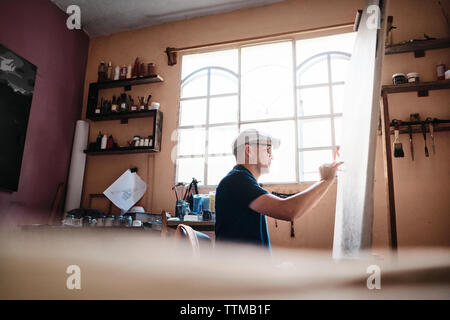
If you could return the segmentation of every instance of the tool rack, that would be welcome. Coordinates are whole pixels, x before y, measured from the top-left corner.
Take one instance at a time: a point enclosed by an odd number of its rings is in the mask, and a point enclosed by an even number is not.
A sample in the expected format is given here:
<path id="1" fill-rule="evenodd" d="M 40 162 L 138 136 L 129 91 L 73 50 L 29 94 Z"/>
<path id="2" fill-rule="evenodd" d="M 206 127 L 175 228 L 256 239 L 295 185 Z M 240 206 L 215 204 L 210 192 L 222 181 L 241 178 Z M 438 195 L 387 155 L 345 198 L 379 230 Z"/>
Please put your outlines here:
<path id="1" fill-rule="evenodd" d="M 412 83 L 393 85 L 386 85 L 382 86 L 381 95 L 381 122 L 383 149 L 385 168 L 385 176 L 387 195 L 387 201 L 389 213 L 388 235 L 391 249 L 396 252 L 398 245 L 397 239 L 396 216 L 393 178 L 392 151 L 391 140 L 390 135 L 394 132 L 389 128 L 396 125 L 390 122 L 389 117 L 388 94 L 408 92 L 417 92 L 418 97 L 428 96 L 428 90 L 437 90 L 450 89 L 450 80 L 442 80 L 440 81 Z M 450 126 L 444 124 L 450 122 L 449 120 L 443 120 L 435 119 L 436 124 L 434 132 L 443 131 L 450 131 Z M 419 121 L 415 122 L 402 122 L 400 126 L 415 125 L 428 124 L 430 121 Z M 418 128 L 413 128 L 414 133 L 423 132 Z M 399 133 L 408 133 L 408 129 L 402 129 Z M 389 129 L 389 135 L 387 133 Z"/>

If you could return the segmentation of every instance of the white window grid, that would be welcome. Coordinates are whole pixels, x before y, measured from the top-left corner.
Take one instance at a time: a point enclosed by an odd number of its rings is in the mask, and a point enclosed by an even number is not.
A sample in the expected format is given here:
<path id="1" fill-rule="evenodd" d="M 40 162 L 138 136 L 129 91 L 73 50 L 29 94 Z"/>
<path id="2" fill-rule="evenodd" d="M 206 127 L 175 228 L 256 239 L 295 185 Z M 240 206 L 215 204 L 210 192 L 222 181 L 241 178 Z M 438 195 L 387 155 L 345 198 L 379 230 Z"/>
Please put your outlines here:
<path id="1" fill-rule="evenodd" d="M 204 158 L 204 183 L 199 185 L 206 187 L 215 187 L 216 185 L 208 184 L 208 158 L 220 156 L 233 156 L 230 145 L 230 153 L 208 153 L 208 133 L 210 127 L 219 127 L 223 126 L 236 125 L 239 133 L 241 125 L 248 124 L 254 124 L 292 120 L 294 123 L 296 152 L 295 153 L 295 182 L 276 182 L 266 183 L 266 185 L 283 185 L 315 182 L 313 181 L 303 181 L 303 161 L 299 161 L 299 156 L 302 151 L 336 150 L 335 119 L 343 116 L 343 113 L 334 113 L 333 90 L 333 86 L 338 85 L 343 85 L 345 81 L 332 81 L 331 61 L 332 56 L 339 59 L 350 59 L 351 55 L 347 52 L 335 51 L 329 51 L 320 53 L 310 57 L 297 66 L 296 58 L 296 39 L 291 39 L 292 54 L 293 64 L 293 80 L 294 116 L 290 117 L 282 117 L 252 120 L 241 120 L 241 47 L 237 47 L 238 73 L 223 67 L 215 66 L 203 67 L 192 72 L 182 79 L 180 89 L 191 80 L 195 79 L 195 76 L 206 70 L 207 82 L 207 86 L 206 95 L 180 98 L 180 107 L 182 101 L 202 99 L 206 99 L 206 123 L 202 125 L 178 125 L 177 129 L 186 129 L 205 128 L 205 150 L 204 154 L 198 155 L 179 155 L 177 151 L 176 159 L 191 158 Z M 299 147 L 298 128 L 301 120 L 312 120 L 314 119 L 330 119 L 331 123 L 331 145 L 316 147 Z M 306 116 L 299 116 L 298 111 L 297 89 L 316 88 L 320 87 L 328 87 L 330 108 L 330 113 L 326 114 Z M 229 97 L 232 96 L 237 96 L 238 104 L 238 121 L 209 124 L 210 99 L 221 97 Z M 327 65 L 327 82 L 311 84 L 301 85 L 299 79 L 300 69 L 309 62 L 322 57 L 326 55 Z M 210 94 L 211 80 L 211 70 L 220 70 L 229 73 L 235 77 L 237 82 L 237 93 L 214 94 Z M 175 184 L 177 181 L 177 169 L 175 160 Z"/>

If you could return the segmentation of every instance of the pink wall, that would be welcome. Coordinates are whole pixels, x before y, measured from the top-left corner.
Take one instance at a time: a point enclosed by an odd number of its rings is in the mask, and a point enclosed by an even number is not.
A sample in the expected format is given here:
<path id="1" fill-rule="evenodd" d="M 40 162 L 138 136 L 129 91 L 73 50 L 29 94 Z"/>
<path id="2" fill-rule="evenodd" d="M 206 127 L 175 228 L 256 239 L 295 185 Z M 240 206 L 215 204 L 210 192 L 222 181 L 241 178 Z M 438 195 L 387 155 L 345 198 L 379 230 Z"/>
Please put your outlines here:
<path id="1" fill-rule="evenodd" d="M 27 132 L 18 192 L 11 193 L 0 190 L 0 226 L 29 223 L 46 223 L 59 182 L 66 182 L 76 120 L 79 119 L 82 103 L 84 78 L 88 53 L 89 39 L 82 31 L 66 29 L 66 15 L 48 0 L 1 0 L 0 5 L 0 43 L 37 66 L 37 75 Z"/>

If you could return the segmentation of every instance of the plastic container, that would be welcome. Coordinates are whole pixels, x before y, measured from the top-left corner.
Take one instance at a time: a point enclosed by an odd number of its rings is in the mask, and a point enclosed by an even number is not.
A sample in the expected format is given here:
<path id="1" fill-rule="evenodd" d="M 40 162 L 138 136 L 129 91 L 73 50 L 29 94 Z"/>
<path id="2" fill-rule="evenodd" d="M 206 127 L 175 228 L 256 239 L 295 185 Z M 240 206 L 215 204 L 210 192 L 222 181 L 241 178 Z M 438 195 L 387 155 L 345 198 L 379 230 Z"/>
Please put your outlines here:
<path id="1" fill-rule="evenodd" d="M 216 192 L 214 191 L 210 191 L 209 194 L 209 202 L 210 200 L 209 207 L 210 211 L 214 212 L 215 210 L 215 196 Z"/>
<path id="2" fill-rule="evenodd" d="M 194 194 L 193 197 L 193 212 L 197 212 L 196 213 L 200 212 L 202 208 L 201 203 L 202 205 L 202 196 L 197 194 Z"/>
<path id="3" fill-rule="evenodd" d="M 408 73 L 407 75 L 408 83 L 415 83 L 419 82 L 419 73 L 415 72 L 411 72 L 413 73 Z"/>
<path id="4" fill-rule="evenodd" d="M 152 102 L 151 105 L 150 111 L 151 110 L 158 110 L 160 106 L 160 103 L 156 102 Z"/>
<path id="5" fill-rule="evenodd" d="M 408 81 L 406 75 L 402 73 L 395 73 L 397 74 L 393 74 L 392 79 L 394 85 L 407 83 Z"/>

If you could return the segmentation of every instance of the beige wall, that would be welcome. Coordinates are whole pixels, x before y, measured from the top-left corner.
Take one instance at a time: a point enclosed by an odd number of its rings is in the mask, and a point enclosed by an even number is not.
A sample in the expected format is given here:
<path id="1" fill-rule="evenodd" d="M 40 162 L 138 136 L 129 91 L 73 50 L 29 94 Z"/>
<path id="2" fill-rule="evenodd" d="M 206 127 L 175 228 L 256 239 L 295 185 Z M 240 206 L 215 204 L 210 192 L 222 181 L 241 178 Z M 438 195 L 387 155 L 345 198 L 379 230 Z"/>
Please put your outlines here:
<path id="1" fill-rule="evenodd" d="M 87 206 L 87 193 L 102 193 L 125 169 L 134 166 L 138 167 L 140 176 L 150 185 L 148 191 L 140 203 L 149 211 L 158 212 L 163 209 L 173 212 L 175 198 L 171 190 L 174 180 L 174 169 L 170 155 L 175 142 L 171 141 L 171 134 L 177 127 L 181 62 L 174 66 L 168 66 L 164 51 L 166 47 L 183 47 L 202 44 L 351 22 L 357 9 L 362 7 L 363 0 L 332 1 L 326 0 L 300 0 L 284 2 L 268 6 L 182 21 L 91 39 L 85 86 L 83 113 L 84 119 L 89 84 L 97 79 L 97 67 L 100 60 L 111 61 L 115 64 L 133 64 L 136 56 L 156 63 L 158 72 L 164 77 L 164 83 L 138 87 L 133 91 L 134 96 L 151 93 L 155 101 L 159 101 L 164 115 L 161 153 L 154 155 L 88 156 L 84 187 L 83 206 Z M 394 170 L 398 219 L 399 245 L 449 245 L 450 178 L 449 173 L 450 144 L 449 133 L 436 133 L 437 154 L 425 159 L 423 155 L 423 137 L 415 135 L 416 162 L 409 159 L 409 144 L 406 136 L 401 137 L 407 158 L 394 160 Z M 279 221 L 276 229 L 273 220 L 269 219 L 270 234 L 273 245 L 292 246 L 311 248 L 332 248 L 336 187 L 334 186 L 317 207 L 295 223 L 296 238 L 290 238 L 289 223 Z M 398 27 L 393 37 L 395 42 L 421 37 L 424 32 L 431 36 L 440 37 L 449 36 L 436 1 L 412 0 L 393 0 L 388 13 L 394 16 L 394 24 Z M 417 98 L 414 93 L 402 94 L 390 98 L 392 117 L 407 119 L 412 112 L 419 112 L 424 116 L 450 118 L 449 92 L 431 92 L 428 98 Z M 385 57 L 383 72 L 383 84 L 390 84 L 391 73 L 419 71 L 423 81 L 434 80 L 436 63 L 441 60 L 450 66 L 449 49 L 426 52 L 426 58 L 414 59 L 412 53 Z M 381 140 L 378 139 L 376 166 L 375 194 L 374 245 L 378 247 L 388 246 L 385 186 Z M 119 121 L 91 123 L 90 141 L 94 140 L 99 130 L 111 133 L 123 144 L 134 135 L 147 130 L 148 119 L 131 119 L 128 124 L 120 124 Z M 270 191 L 293 192 L 305 189 L 308 185 L 268 187 Z"/>

